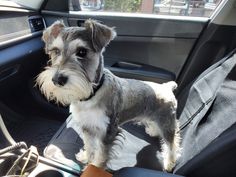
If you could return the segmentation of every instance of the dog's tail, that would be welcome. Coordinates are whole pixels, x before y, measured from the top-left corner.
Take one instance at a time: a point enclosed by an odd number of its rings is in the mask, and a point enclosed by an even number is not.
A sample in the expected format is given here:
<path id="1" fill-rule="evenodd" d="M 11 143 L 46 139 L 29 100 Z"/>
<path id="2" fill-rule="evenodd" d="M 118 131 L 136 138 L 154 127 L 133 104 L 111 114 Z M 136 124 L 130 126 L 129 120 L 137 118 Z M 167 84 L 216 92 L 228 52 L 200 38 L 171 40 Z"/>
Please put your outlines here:
<path id="1" fill-rule="evenodd" d="M 177 87 L 177 83 L 174 81 L 170 81 L 164 84 L 171 89 L 173 92 Z"/>

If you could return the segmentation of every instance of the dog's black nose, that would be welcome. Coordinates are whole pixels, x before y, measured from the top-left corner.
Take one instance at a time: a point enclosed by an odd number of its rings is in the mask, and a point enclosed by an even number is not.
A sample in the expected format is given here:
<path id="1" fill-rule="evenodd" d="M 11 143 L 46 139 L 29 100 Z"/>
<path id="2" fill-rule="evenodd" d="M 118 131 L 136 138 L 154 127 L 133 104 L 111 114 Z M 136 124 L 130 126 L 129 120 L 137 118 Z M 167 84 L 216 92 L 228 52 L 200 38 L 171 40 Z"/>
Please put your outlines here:
<path id="1" fill-rule="evenodd" d="M 63 86 L 67 83 L 68 79 L 68 77 L 67 77 L 62 74 L 55 74 L 53 78 L 52 79 L 52 83 L 53 81 L 54 85 L 59 86 Z"/>

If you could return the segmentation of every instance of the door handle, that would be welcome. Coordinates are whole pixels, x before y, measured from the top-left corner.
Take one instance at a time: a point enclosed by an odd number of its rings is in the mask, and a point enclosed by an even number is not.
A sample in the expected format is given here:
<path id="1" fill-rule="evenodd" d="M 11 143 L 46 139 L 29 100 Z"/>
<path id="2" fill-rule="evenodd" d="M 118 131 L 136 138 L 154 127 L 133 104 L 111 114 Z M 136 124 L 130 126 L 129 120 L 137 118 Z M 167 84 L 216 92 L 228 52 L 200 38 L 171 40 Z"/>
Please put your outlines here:
<path id="1" fill-rule="evenodd" d="M 77 20 L 77 26 L 80 27 L 84 26 L 84 24 L 85 20 Z"/>
<path id="2" fill-rule="evenodd" d="M 114 67 L 122 69 L 127 69 L 131 70 L 140 69 L 142 68 L 142 64 L 139 64 L 127 62 L 118 62 L 112 65 L 112 67 Z"/>

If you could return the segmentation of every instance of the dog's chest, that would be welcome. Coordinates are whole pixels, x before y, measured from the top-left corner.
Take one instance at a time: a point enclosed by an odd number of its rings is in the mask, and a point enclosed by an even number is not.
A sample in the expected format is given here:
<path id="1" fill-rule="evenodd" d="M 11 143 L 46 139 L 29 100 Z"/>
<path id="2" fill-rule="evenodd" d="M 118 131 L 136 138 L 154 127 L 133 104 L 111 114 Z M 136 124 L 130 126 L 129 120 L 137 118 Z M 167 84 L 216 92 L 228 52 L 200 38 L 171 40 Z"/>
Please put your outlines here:
<path id="1" fill-rule="evenodd" d="M 77 121 L 79 126 L 82 128 L 86 127 L 87 128 L 93 129 L 106 130 L 109 123 L 110 123 L 110 119 L 106 116 L 105 111 L 100 108 L 96 106 L 91 106 L 87 104 L 75 103 L 77 104 L 71 104 L 70 107 L 70 111 L 72 115 L 73 119 Z"/>

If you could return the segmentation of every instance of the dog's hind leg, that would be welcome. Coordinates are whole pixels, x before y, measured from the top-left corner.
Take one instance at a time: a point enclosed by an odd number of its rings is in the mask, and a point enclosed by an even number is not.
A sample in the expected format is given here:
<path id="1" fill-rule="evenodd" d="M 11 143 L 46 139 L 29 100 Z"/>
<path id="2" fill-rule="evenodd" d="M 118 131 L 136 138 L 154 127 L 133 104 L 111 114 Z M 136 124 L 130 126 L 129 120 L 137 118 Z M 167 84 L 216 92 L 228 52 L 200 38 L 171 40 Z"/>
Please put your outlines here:
<path id="1" fill-rule="evenodd" d="M 160 131 L 158 126 L 156 122 L 155 121 L 147 120 L 146 119 L 140 122 L 145 126 L 145 131 L 148 135 L 152 137 L 156 137 L 160 135 Z"/>
<path id="2" fill-rule="evenodd" d="M 176 120 L 172 117 L 163 117 L 160 122 L 160 116 L 159 119 L 156 121 L 148 119 L 143 120 L 142 122 L 145 127 L 145 132 L 152 137 L 155 137 L 160 136 L 163 140 L 162 149 L 163 167 L 165 171 L 171 171 L 175 165 L 178 156 L 179 150 L 180 137 L 178 131 L 178 125 Z"/>
<path id="3" fill-rule="evenodd" d="M 163 164 L 164 170 L 168 171 L 168 172 L 172 171 L 172 170 L 176 163 L 178 156 L 179 158 L 180 152 L 180 139 L 178 123 L 175 117 L 175 114 L 174 114 L 172 115 L 171 115 L 163 117 L 163 119 L 159 119 L 158 124 L 161 133 L 160 134 L 164 141 L 162 145 L 162 150 Z"/>

